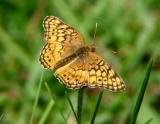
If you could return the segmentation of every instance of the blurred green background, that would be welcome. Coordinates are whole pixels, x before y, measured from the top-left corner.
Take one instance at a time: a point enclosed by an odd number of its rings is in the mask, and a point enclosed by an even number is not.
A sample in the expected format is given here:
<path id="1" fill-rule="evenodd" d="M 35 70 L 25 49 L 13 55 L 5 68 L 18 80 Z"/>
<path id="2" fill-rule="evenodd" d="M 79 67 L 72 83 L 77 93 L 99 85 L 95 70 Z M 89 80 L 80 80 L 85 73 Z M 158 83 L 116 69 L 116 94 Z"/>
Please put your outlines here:
<path id="1" fill-rule="evenodd" d="M 137 124 L 144 124 L 147 120 L 152 119 L 151 124 L 160 124 L 160 0 L 154 0 L 87 0 L 32 0 L 28 1 L 16 0 L 0 0 L 0 82 L 0 124 L 27 124 L 30 119 L 40 78 L 43 70 L 44 70 L 43 84 L 41 88 L 40 95 L 33 119 L 33 123 L 37 124 L 43 115 L 44 111 L 52 98 L 44 84 L 46 81 L 53 92 L 54 104 L 44 124 L 64 124 L 63 114 L 69 124 L 76 124 L 73 114 L 64 94 L 65 88 L 53 77 L 53 72 L 45 70 L 41 67 L 38 60 L 39 58 L 40 51 L 44 44 L 43 39 L 43 32 L 42 23 L 45 16 L 50 15 L 56 16 L 68 24 L 74 27 L 82 33 L 85 39 L 85 44 L 92 43 L 96 21 L 98 25 L 96 36 L 97 52 L 104 58 L 118 71 L 123 78 L 126 84 L 126 91 L 121 93 L 113 93 L 106 90 L 104 93 L 102 101 L 96 119 L 95 124 L 129 124 L 131 112 L 137 96 L 140 87 L 144 77 L 148 60 L 152 57 L 154 58 L 154 63 L 150 79 L 138 117 Z M 92 116 L 98 96 L 99 91 L 86 89 L 85 92 L 83 114 L 82 119 L 84 124 L 88 124 Z M 77 91 L 67 90 L 75 108 L 77 105 Z"/>

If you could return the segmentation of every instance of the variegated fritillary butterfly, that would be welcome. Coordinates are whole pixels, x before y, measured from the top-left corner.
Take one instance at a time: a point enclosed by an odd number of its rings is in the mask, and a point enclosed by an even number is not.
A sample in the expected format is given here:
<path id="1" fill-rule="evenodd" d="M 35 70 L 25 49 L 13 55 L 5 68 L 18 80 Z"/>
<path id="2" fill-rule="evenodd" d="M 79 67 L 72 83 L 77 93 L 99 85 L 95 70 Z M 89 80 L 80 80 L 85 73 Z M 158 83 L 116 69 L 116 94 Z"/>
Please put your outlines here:
<path id="1" fill-rule="evenodd" d="M 100 56 L 96 54 L 94 45 L 86 46 L 84 46 L 83 38 L 81 34 L 72 27 L 66 24 L 56 17 L 52 16 L 47 16 L 44 20 L 43 24 L 44 28 L 44 35 L 45 45 L 42 50 L 41 52 L 40 59 L 39 59 L 41 63 L 44 67 L 48 69 L 55 70 L 55 75 L 67 88 L 74 89 L 78 89 L 84 86 L 88 86 L 90 88 L 99 88 L 108 89 L 112 91 L 121 91 L 125 89 L 125 87 L 124 83 L 117 73 L 113 70 L 109 64 L 104 61 Z"/>

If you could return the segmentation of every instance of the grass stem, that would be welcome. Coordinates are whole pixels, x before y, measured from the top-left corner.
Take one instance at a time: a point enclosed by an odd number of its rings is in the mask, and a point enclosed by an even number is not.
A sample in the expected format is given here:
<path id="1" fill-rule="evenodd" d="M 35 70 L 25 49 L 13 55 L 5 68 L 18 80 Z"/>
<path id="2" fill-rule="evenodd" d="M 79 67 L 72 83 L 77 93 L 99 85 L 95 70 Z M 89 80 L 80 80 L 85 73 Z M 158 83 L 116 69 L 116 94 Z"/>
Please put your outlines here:
<path id="1" fill-rule="evenodd" d="M 103 93 L 103 91 L 101 91 L 99 95 L 95 109 L 95 110 L 93 114 L 92 119 L 90 124 L 94 124 L 94 123 L 98 110 L 102 97 Z"/>
<path id="2" fill-rule="evenodd" d="M 78 120 L 78 124 L 81 124 L 82 114 L 83 100 L 84 92 L 84 88 L 82 88 L 78 90 L 78 95 L 77 108 L 77 114 Z"/>
<path id="3" fill-rule="evenodd" d="M 33 107 L 31 115 L 29 122 L 29 124 L 32 124 L 33 120 L 33 118 L 35 111 L 36 107 L 38 103 L 39 96 L 42 85 L 43 79 L 43 70 L 41 76 L 39 83 L 39 85 L 37 91 L 36 96 Z"/>
<path id="4" fill-rule="evenodd" d="M 72 103 L 68 95 L 67 91 L 66 90 L 65 94 L 70 106 L 75 117 L 78 124 L 78 118 L 75 111 Z"/>
<path id="5" fill-rule="evenodd" d="M 153 60 L 151 59 L 147 67 L 147 69 L 144 80 L 140 89 L 137 99 L 133 112 L 131 119 L 131 124 L 135 124 L 136 122 L 136 118 L 137 120 L 138 113 L 140 109 L 140 107 L 142 103 L 143 98 L 147 85 L 150 75 L 152 67 Z"/>

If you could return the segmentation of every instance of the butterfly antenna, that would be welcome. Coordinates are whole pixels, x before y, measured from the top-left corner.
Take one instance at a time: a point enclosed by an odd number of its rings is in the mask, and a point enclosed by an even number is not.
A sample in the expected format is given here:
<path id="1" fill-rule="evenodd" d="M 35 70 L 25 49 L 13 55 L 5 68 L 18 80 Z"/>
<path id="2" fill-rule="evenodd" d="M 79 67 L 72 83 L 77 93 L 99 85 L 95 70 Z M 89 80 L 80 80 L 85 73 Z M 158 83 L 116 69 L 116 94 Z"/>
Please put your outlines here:
<path id="1" fill-rule="evenodd" d="M 96 25 L 93 38 L 93 42 L 94 46 L 96 41 L 95 40 L 95 38 L 96 34 L 98 25 L 97 21 L 96 24 Z"/>

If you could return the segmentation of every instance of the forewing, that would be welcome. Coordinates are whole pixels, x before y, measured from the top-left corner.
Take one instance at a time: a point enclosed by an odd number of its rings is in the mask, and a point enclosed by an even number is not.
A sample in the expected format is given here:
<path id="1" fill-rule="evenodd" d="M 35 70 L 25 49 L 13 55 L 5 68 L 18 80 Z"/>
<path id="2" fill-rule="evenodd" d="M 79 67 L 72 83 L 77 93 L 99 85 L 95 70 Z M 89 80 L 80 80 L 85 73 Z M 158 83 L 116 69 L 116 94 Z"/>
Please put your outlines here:
<path id="1" fill-rule="evenodd" d="M 83 46 L 84 44 L 82 35 L 72 27 L 66 24 L 56 17 L 52 16 L 47 16 L 44 20 L 43 24 L 44 30 L 44 37 L 45 45 L 42 50 L 41 52 L 40 59 L 41 64 L 46 68 L 51 69 L 53 69 L 55 64 L 60 60 L 66 57 L 71 54 L 79 48 Z"/>

